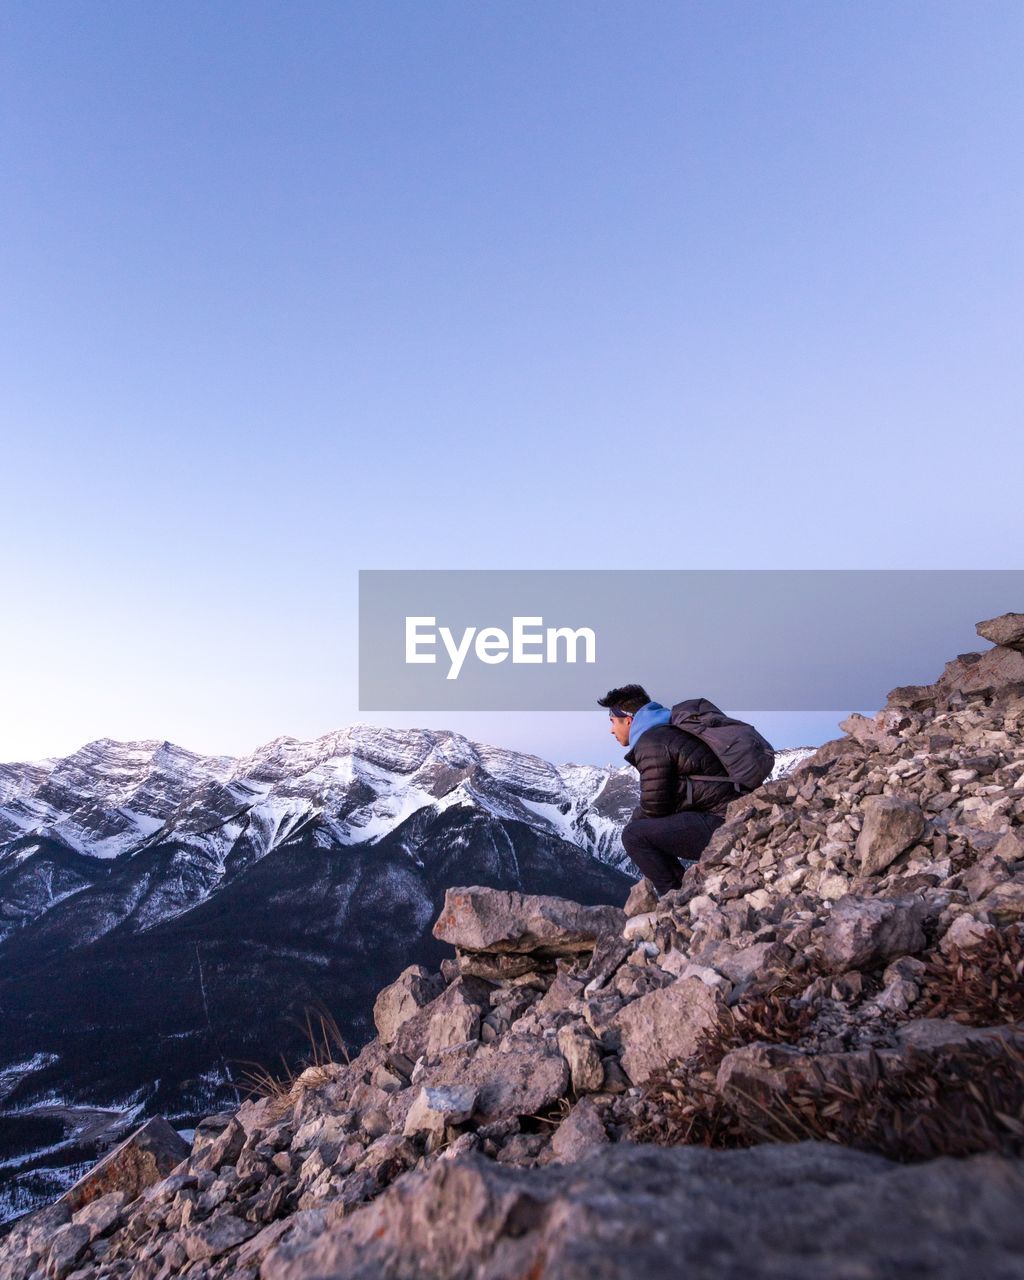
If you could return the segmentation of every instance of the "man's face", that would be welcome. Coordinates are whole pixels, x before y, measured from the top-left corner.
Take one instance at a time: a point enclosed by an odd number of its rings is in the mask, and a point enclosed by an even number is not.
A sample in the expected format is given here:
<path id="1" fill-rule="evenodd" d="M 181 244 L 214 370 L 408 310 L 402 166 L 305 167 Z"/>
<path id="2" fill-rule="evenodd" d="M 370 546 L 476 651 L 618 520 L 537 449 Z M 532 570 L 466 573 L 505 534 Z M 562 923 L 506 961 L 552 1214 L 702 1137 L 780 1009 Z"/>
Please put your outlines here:
<path id="1" fill-rule="evenodd" d="M 623 717 L 610 715 L 610 731 L 618 743 L 622 746 L 628 746 L 629 732 L 633 717 L 629 715 Z"/>

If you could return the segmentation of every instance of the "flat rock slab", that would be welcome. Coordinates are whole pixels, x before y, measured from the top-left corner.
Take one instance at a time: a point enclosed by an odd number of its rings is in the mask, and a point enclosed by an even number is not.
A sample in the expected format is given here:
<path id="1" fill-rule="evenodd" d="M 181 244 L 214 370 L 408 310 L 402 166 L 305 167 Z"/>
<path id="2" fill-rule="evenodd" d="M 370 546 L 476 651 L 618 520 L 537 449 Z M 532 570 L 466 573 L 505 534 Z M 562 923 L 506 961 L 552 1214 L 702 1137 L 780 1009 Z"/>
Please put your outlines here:
<path id="1" fill-rule="evenodd" d="M 989 640 L 994 644 L 1024 651 L 1024 613 L 1009 613 L 976 624 L 976 630 L 979 636 Z"/>
<path id="2" fill-rule="evenodd" d="M 527 1275 L 534 1280 L 620 1280 L 628 1275 L 663 1280 L 820 1280 L 824 1277 L 893 1280 L 927 1276 L 931 1280 L 963 1280 L 964 1276 L 1019 1276 L 1024 1239 L 1024 1164 L 992 1155 L 906 1166 L 825 1143 L 800 1143 L 730 1151 L 624 1145 L 599 1147 L 578 1163 L 529 1170 L 510 1168 L 471 1154 L 401 1178 L 375 1202 L 328 1226 L 317 1240 L 279 1246 L 264 1260 L 260 1280 L 309 1280 L 333 1275 L 355 1280 L 504 1280 Z"/>
<path id="3" fill-rule="evenodd" d="M 446 893 L 444 907 L 433 929 L 434 937 L 465 951 L 559 955 L 592 950 L 600 934 L 612 931 L 620 933 L 627 919 L 621 909 L 610 906 L 587 906 L 562 898 L 473 886 L 449 888 Z"/>

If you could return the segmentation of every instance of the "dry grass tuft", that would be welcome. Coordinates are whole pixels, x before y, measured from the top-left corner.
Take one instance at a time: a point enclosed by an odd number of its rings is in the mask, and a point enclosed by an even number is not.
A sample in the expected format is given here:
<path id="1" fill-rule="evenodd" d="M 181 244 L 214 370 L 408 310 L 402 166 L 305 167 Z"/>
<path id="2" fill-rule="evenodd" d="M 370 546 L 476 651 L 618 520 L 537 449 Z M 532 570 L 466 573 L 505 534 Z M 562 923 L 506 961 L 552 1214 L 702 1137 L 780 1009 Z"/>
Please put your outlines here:
<path id="1" fill-rule="evenodd" d="M 733 1049 L 755 1041 L 789 1045 L 801 1040 L 814 1016 L 814 1004 L 801 1001 L 798 994 L 807 986 L 808 974 L 776 975 L 761 989 L 750 992 L 730 1010 L 730 1016 L 702 1038 L 694 1054 L 684 1062 L 673 1062 L 651 1076 L 643 1087 L 638 1113 L 631 1125 L 631 1139 L 663 1145 L 747 1146 L 758 1140 L 745 1130 L 715 1087 L 716 1074 L 723 1057 Z"/>
<path id="2" fill-rule="evenodd" d="M 870 1052 L 850 1057 L 857 1071 L 826 1078 L 821 1069 L 793 1079 L 786 1094 L 759 1098 L 735 1092 L 728 1102 L 718 1091 L 714 1081 L 723 1056 L 734 1048 L 759 1041 L 779 1044 L 798 1042 L 814 1010 L 778 988 L 744 1000 L 733 1011 L 733 1018 L 704 1039 L 693 1057 L 673 1063 L 647 1080 L 630 1125 L 630 1139 L 662 1145 L 693 1144 L 715 1147 L 744 1147 L 767 1141 L 823 1140 L 874 1151 L 901 1162 L 990 1151 L 1024 1155 L 1024 1048 L 994 1035 L 941 1050 L 907 1048 L 898 1056 Z M 1009 1009 L 1009 985 L 1004 975 L 1016 973 L 1019 953 L 1010 945 L 965 971 L 968 981 L 957 989 L 957 1010 L 979 1017 Z M 949 973 L 960 973 L 961 959 L 952 959 Z"/>
<path id="3" fill-rule="evenodd" d="M 740 1133 L 754 1141 L 824 1140 L 878 1153 L 903 1162 L 992 1151 L 1008 1155 L 1024 1155 L 1024 1051 L 993 1036 L 938 1052 L 911 1051 L 884 1064 L 878 1059 L 875 1072 L 862 1078 L 809 1081 L 767 1104 L 747 1096 L 743 1101 L 744 1115 L 733 1117 Z"/>
<path id="4" fill-rule="evenodd" d="M 928 962 L 920 999 L 913 1009 L 917 1017 L 948 1017 L 966 1025 L 985 1026 L 1024 1021 L 1024 926 L 1018 925 L 1004 930 L 997 930 L 993 936 L 967 951 L 952 947 L 948 956 L 936 951 Z"/>
<path id="5" fill-rule="evenodd" d="M 272 1100 L 272 1110 L 279 1115 L 288 1110 L 304 1090 L 320 1087 L 336 1078 L 340 1060 L 349 1065 L 351 1060 L 349 1050 L 336 1020 L 328 1010 L 321 1008 L 307 1008 L 301 1022 L 296 1020 L 292 1023 L 305 1034 L 309 1049 L 297 1064 L 290 1063 L 281 1055 L 281 1070 L 276 1072 L 256 1063 L 239 1063 L 247 1069 L 240 1074 L 240 1080 L 251 1098 L 268 1098 Z"/>

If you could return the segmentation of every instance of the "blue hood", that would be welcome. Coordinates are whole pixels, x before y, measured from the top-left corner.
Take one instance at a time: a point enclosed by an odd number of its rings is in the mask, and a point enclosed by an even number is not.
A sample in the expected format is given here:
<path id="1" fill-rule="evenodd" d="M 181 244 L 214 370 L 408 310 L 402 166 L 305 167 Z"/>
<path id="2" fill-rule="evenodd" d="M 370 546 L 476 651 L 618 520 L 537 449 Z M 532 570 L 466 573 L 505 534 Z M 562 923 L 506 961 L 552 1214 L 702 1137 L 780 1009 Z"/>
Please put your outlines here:
<path id="1" fill-rule="evenodd" d="M 650 728 L 665 724 L 670 722 L 671 714 L 670 710 L 653 700 L 643 705 L 634 715 L 631 723 L 628 742 L 628 746 L 631 750 L 640 736 Z"/>

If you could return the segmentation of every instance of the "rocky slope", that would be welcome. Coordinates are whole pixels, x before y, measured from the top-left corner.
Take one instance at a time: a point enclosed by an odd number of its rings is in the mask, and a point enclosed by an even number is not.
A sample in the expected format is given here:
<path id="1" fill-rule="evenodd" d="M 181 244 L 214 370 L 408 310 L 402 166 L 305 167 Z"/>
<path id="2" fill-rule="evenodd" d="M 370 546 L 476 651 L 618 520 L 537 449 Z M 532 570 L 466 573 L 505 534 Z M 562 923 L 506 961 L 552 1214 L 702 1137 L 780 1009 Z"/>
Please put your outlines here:
<path id="1" fill-rule="evenodd" d="M 241 1101 L 235 1086 L 250 1065 L 302 1053 L 306 1010 L 330 1008 L 349 1043 L 362 1044 L 372 1032 L 371 1008 L 377 989 L 413 960 L 437 965 L 445 952 L 429 933 L 449 884 L 468 878 L 499 887 L 569 893 L 588 901 L 623 901 L 629 884 L 608 850 L 636 798 L 627 771 L 562 765 L 473 743 L 451 733 L 399 732 L 356 726 L 308 744 L 282 739 L 241 760 L 207 759 L 164 744 L 102 742 L 42 766 L 6 766 L 0 773 L 0 1002 L 4 1017 L 0 1057 L 0 1221 L 63 1189 L 102 1143 L 156 1111 L 187 1127 L 208 1110 Z"/>
<path id="2" fill-rule="evenodd" d="M 996 647 L 952 661 L 935 685 L 895 690 L 873 721 L 857 717 L 791 775 L 739 800 L 681 889 L 657 902 L 640 881 L 624 909 L 473 886 L 448 890 L 433 933 L 450 950 L 439 971 L 412 964 L 374 1002 L 375 1036 L 351 1062 L 320 1063 L 235 1112 L 207 1117 L 190 1149 L 154 1128 L 112 1155 L 60 1202 L 18 1224 L 0 1254 L 0 1277 L 116 1277 L 453 1277 L 677 1275 L 748 1277 L 1019 1275 L 1024 1112 L 1024 614 L 978 625 Z"/>
<path id="3" fill-rule="evenodd" d="M 444 952 L 429 933 L 447 885 L 467 879 L 498 887 L 567 893 L 587 901 L 623 901 L 627 888 L 619 833 L 637 798 L 633 769 L 562 765 L 469 741 L 454 733 L 353 726 L 309 743 L 280 738 L 242 759 L 202 757 L 166 743 L 97 741 L 64 759 L 0 767 L 0 1004 L 6 1019 L 0 1050 L 0 1221 L 56 1194 L 102 1143 L 156 1111 L 187 1127 L 203 1112 L 240 1100 L 235 1087 L 246 1066 L 301 1053 L 306 1009 L 330 1008 L 349 1043 L 362 1044 L 373 1031 L 370 1011 L 377 989 L 413 960 L 437 965 Z M 780 770 L 800 752 L 780 753 Z"/>

